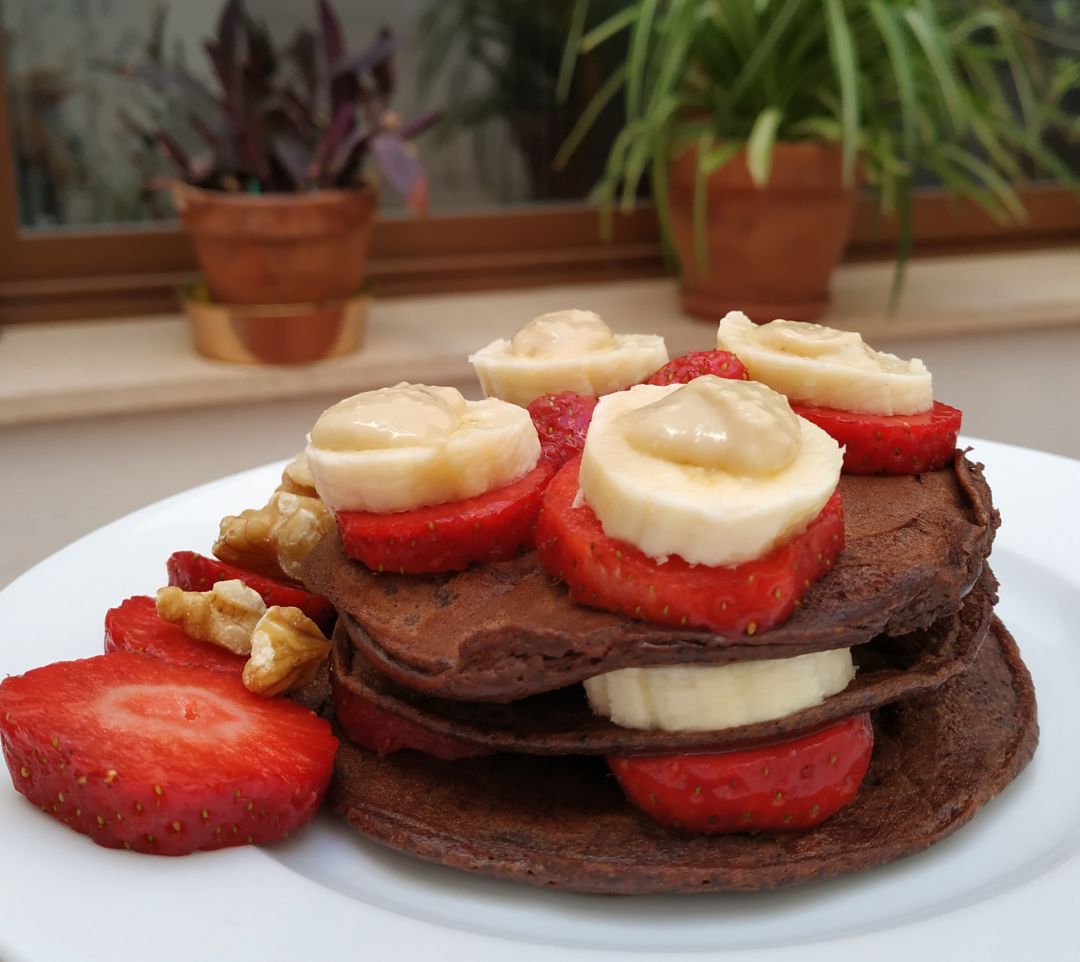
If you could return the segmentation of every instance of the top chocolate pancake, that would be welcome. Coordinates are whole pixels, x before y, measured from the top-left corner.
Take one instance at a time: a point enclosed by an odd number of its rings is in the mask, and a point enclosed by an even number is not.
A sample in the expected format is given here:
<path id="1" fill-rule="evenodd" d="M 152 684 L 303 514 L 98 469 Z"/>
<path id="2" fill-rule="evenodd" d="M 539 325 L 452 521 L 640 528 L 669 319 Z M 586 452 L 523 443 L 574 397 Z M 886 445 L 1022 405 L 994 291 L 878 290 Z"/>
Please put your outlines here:
<path id="1" fill-rule="evenodd" d="M 534 552 L 508 562 L 433 576 L 378 574 L 345 556 L 336 529 L 326 536 L 304 562 L 307 587 L 328 597 L 341 613 L 355 643 L 380 671 L 408 687 L 450 699 L 508 701 L 566 686 L 601 673 L 625 667 L 697 663 L 718 665 L 742 660 L 790 657 L 803 653 L 859 645 L 879 635 L 905 635 L 954 612 L 980 574 L 999 521 L 982 470 L 957 452 L 954 467 L 917 476 L 881 477 L 841 476 L 846 546 L 833 569 L 809 588 L 796 612 L 783 623 L 751 637 L 660 626 L 577 605 L 542 569 Z"/>

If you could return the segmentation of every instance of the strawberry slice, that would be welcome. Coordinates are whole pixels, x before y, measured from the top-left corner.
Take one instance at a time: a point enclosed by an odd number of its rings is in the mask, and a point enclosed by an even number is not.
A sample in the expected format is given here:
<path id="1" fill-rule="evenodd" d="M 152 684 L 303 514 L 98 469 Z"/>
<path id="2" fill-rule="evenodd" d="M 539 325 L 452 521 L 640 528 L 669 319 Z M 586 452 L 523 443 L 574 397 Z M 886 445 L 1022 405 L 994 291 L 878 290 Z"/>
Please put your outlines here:
<path id="1" fill-rule="evenodd" d="M 452 760 L 489 754 L 484 750 L 450 737 L 427 730 L 415 722 L 375 705 L 341 685 L 335 675 L 331 672 L 331 689 L 336 719 L 349 740 L 382 756 L 403 750 L 418 750 L 445 760 Z"/>
<path id="2" fill-rule="evenodd" d="M 598 518 L 587 504 L 575 506 L 580 458 L 564 466 L 549 485 L 535 534 L 540 562 L 547 572 L 567 582 L 572 598 L 584 604 L 660 624 L 701 628 L 722 633 L 744 632 L 752 636 L 786 619 L 807 587 L 830 568 L 844 546 L 843 508 L 838 488 L 804 532 L 760 558 L 732 566 L 693 565 L 674 555 L 661 565 L 631 544 L 606 537 Z"/>
<path id="3" fill-rule="evenodd" d="M 189 637 L 179 625 L 165 621 L 158 616 L 155 599 L 147 596 L 134 596 L 123 601 L 121 605 L 108 611 L 105 618 L 105 652 L 128 651 L 139 653 L 181 667 L 203 667 L 240 676 L 248 658 L 216 645 Z"/>
<path id="4" fill-rule="evenodd" d="M 543 394 L 530 403 L 527 409 L 531 417 L 541 443 L 542 455 L 557 468 L 582 453 L 588 428 L 598 399 L 567 391 L 554 394 Z"/>
<path id="5" fill-rule="evenodd" d="M 670 361 L 641 383 L 664 386 L 678 383 L 683 384 L 703 375 L 713 375 L 724 378 L 740 380 L 748 380 L 749 376 L 745 367 L 736 355 L 730 352 L 715 349 L 706 351 L 691 352 Z"/>
<path id="6" fill-rule="evenodd" d="M 818 825 L 854 798 L 869 766 L 873 743 L 873 731 L 868 714 L 859 714 L 807 735 L 748 749 L 709 754 L 638 757 L 608 757 L 608 762 L 630 801 L 649 816 L 669 827 L 699 833 L 804 830 Z"/>
<path id="7" fill-rule="evenodd" d="M 542 457 L 537 466 L 517 481 L 472 498 L 395 513 L 338 511 L 337 520 L 345 553 L 374 570 L 407 573 L 428 573 L 463 569 L 474 563 L 488 563 L 507 560 L 534 546 L 535 524 L 545 489 L 555 469 Z"/>
<path id="8" fill-rule="evenodd" d="M 952 460 L 962 419 L 962 411 L 940 402 L 935 402 L 929 411 L 913 415 L 878 415 L 858 413 L 791 402 L 791 408 L 795 413 L 819 426 L 845 448 L 843 470 L 850 474 L 865 474 L 914 475 L 941 468 Z"/>
<path id="9" fill-rule="evenodd" d="M 332 604 L 322 596 L 191 551 L 177 551 L 170 556 L 166 563 L 169 584 L 190 591 L 208 591 L 218 581 L 239 580 L 255 590 L 262 596 L 267 606 L 297 607 L 316 623 L 325 634 L 331 634 L 336 620 L 336 612 Z"/>
<path id="10" fill-rule="evenodd" d="M 337 743 L 327 722 L 286 699 L 263 699 L 247 691 L 236 677 L 201 668 L 182 668 L 129 652 L 116 652 L 83 660 L 55 663 L 0 682 L 0 739 L 15 788 L 46 813 L 103 846 L 167 855 L 279 840 L 309 820 L 318 810 L 330 777 Z"/>

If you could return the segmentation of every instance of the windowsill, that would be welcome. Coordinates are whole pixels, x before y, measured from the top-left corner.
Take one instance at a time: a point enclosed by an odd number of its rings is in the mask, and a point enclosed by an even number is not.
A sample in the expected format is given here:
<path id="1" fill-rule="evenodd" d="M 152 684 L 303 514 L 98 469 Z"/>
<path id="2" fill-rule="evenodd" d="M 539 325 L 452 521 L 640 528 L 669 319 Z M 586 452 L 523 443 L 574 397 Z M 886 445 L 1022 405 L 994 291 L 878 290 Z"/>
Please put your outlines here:
<path id="1" fill-rule="evenodd" d="M 620 332 L 663 333 L 671 355 L 712 346 L 714 325 L 685 318 L 679 311 L 674 285 L 669 279 L 398 299 L 372 303 L 364 347 L 353 356 L 292 368 L 231 365 L 204 359 L 193 351 L 185 320 L 179 315 L 124 320 L 9 327 L 0 335 L 0 425 L 211 405 L 353 393 L 400 380 L 461 385 L 474 380 L 466 356 L 496 337 L 506 336 L 535 314 L 572 305 L 596 309 Z M 833 282 L 834 304 L 824 323 L 862 331 L 868 341 L 1002 331 L 1080 323 L 1080 248 L 920 260 L 911 263 L 901 309 L 891 318 L 884 311 L 892 275 L 891 262 L 844 265 Z"/>

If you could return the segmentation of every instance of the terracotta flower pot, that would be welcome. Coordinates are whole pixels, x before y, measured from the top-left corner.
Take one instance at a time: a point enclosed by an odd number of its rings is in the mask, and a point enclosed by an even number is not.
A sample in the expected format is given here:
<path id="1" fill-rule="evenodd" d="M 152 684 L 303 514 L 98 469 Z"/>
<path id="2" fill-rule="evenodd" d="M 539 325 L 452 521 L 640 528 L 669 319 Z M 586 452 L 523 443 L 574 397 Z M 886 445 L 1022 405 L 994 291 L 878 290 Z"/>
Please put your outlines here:
<path id="1" fill-rule="evenodd" d="M 306 304 L 349 299 L 359 292 L 377 206 L 377 193 L 372 189 L 319 191 L 310 193 L 249 195 L 204 190 L 179 182 L 173 184 L 173 201 L 193 242 L 198 260 L 213 300 L 222 304 L 245 305 Z"/>
<path id="2" fill-rule="evenodd" d="M 856 190 L 843 187 L 841 151 L 835 146 L 809 143 L 783 143 L 776 146 L 770 180 L 764 189 L 754 186 L 742 151 L 707 181 L 707 269 L 700 271 L 694 241 L 693 215 L 696 151 L 692 149 L 675 158 L 670 167 L 670 210 L 674 242 L 681 264 L 681 301 L 685 312 L 715 322 L 729 310 L 743 310 L 755 321 L 766 322 L 773 319 L 814 320 L 823 313 L 829 302 L 828 283 L 849 236 L 857 197 Z"/>

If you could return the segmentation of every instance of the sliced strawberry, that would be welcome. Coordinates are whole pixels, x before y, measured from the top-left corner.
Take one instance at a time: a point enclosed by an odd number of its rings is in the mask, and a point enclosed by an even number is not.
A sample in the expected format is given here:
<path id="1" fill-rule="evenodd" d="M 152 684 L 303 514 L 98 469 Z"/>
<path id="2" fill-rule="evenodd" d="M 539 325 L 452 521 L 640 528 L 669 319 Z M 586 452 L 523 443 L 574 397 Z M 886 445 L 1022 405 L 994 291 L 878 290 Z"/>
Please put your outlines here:
<path id="1" fill-rule="evenodd" d="M 177 551 L 170 556 L 166 563 L 169 584 L 190 591 L 206 591 L 219 581 L 240 580 L 261 594 L 267 606 L 297 607 L 316 623 L 325 634 L 331 634 L 336 617 L 336 611 L 330 602 L 321 596 L 301 588 L 279 582 L 255 573 L 191 551 Z"/>
<path id="2" fill-rule="evenodd" d="M 116 652 L 79 661 L 55 663 L 0 682 L 0 729 L 5 757 L 16 789 L 51 816 L 102 845 L 167 855 L 279 840 L 313 817 L 329 782 L 337 743 L 327 722 L 286 699 L 263 699 L 247 691 L 238 678 L 201 668 L 182 668 L 129 652 Z"/>
<path id="3" fill-rule="evenodd" d="M 537 398 L 528 405 L 528 410 L 540 440 L 543 456 L 558 468 L 581 453 L 597 399 L 567 391 L 556 394 L 546 394 Z"/>
<path id="4" fill-rule="evenodd" d="M 580 458 L 563 467 L 550 484 L 537 525 L 537 546 L 540 562 L 547 571 L 567 582 L 572 598 L 584 604 L 660 624 L 701 628 L 724 633 L 744 632 L 752 635 L 787 619 L 807 587 L 830 568 L 844 545 L 843 507 L 838 489 L 804 532 L 760 558 L 732 566 L 713 567 L 691 564 L 674 555 L 661 565 L 630 544 L 607 537 L 597 516 L 586 504 L 575 506 Z"/>
<path id="5" fill-rule="evenodd" d="M 146 655 L 180 667 L 203 667 L 240 676 L 247 659 L 222 647 L 188 636 L 179 625 L 165 621 L 158 616 L 155 599 L 147 596 L 134 596 L 123 601 L 120 606 L 109 610 L 105 618 L 105 652 L 126 650 Z"/>
<path id="6" fill-rule="evenodd" d="M 703 833 L 733 833 L 763 830 L 805 830 L 821 823 L 854 798 L 869 766 L 873 743 L 873 731 L 868 714 L 859 714 L 807 735 L 748 749 L 709 754 L 638 757 L 608 757 L 609 764 L 630 801 L 648 815 L 668 827 Z"/>
<path id="7" fill-rule="evenodd" d="M 451 760 L 488 754 L 486 751 L 424 728 L 415 722 L 373 704 L 342 686 L 335 675 L 331 672 L 331 689 L 337 721 L 349 740 L 382 756 L 403 750 L 418 750 L 442 759 Z"/>
<path id="8" fill-rule="evenodd" d="M 679 383 L 687 383 L 696 378 L 705 375 L 715 375 L 727 379 L 745 380 L 749 377 L 745 367 L 736 355 L 730 352 L 715 349 L 706 351 L 691 352 L 669 361 L 642 383 L 663 386 Z"/>
<path id="9" fill-rule="evenodd" d="M 487 563 L 507 560 L 533 546 L 536 517 L 554 468 L 543 457 L 535 468 L 513 483 L 472 498 L 403 512 L 386 514 L 356 511 L 338 511 L 337 518 L 345 553 L 376 571 L 423 573 L 464 569 L 473 563 Z"/>
<path id="10" fill-rule="evenodd" d="M 869 474 L 912 475 L 938 469 L 951 462 L 962 420 L 962 411 L 937 401 L 929 411 L 914 415 L 872 415 L 820 407 L 793 402 L 791 406 L 794 412 L 819 426 L 845 448 L 843 470 L 850 474 Z"/>

